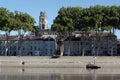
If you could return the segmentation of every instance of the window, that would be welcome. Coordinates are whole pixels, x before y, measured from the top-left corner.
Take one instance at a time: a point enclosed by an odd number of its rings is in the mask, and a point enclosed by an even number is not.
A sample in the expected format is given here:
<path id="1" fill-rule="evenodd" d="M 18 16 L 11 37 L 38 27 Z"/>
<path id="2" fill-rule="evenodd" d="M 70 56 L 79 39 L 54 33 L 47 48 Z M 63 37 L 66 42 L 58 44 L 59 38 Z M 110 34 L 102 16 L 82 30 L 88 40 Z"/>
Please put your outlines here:
<path id="1" fill-rule="evenodd" d="M 42 29 L 45 29 L 45 24 L 42 24 Z"/>
<path id="2" fill-rule="evenodd" d="M 25 50 L 24 46 L 23 49 L 24 50 Z"/>
<path id="3" fill-rule="evenodd" d="M 10 45 L 9 49 L 11 50 L 12 48 Z"/>
<path id="4" fill-rule="evenodd" d="M 38 47 L 38 50 L 40 50 L 40 47 Z"/>
<path id="5" fill-rule="evenodd" d="M 5 49 L 5 46 L 3 46 L 3 49 Z"/>
<path id="6" fill-rule="evenodd" d="M 44 22 L 44 18 L 43 17 L 41 22 L 43 23 Z"/>
<path id="7" fill-rule="evenodd" d="M 14 46 L 13 49 L 16 50 L 16 46 Z"/>
<path id="8" fill-rule="evenodd" d="M 22 47 L 18 46 L 18 50 L 20 50 L 20 48 Z"/>
<path id="9" fill-rule="evenodd" d="M 31 45 L 30 49 L 32 50 L 33 48 Z"/>
<path id="10" fill-rule="evenodd" d="M 36 46 L 35 45 L 34 50 L 36 50 Z"/>

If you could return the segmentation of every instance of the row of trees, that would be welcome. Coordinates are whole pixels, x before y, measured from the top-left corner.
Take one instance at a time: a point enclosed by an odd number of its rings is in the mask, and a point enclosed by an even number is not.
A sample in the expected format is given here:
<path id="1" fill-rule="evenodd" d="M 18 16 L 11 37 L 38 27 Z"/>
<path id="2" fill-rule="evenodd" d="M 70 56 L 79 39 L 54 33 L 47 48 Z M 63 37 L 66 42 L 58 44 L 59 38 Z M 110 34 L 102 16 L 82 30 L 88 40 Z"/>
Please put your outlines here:
<path id="1" fill-rule="evenodd" d="M 107 30 L 116 29 L 120 29 L 120 6 L 102 6 L 98 5 L 96 6 L 92 6 L 88 8 L 74 7 L 66 7 L 68 8 L 63 7 L 58 11 L 58 15 L 55 19 L 53 24 L 51 28 L 52 30 L 56 30 L 63 33 L 63 32 L 70 31 L 78 30 L 81 31 L 99 30 L 99 26 L 101 25 L 101 29 L 102 31 Z"/>
<path id="2" fill-rule="evenodd" d="M 8 41 L 11 31 L 17 31 L 18 33 L 18 37 L 20 41 L 20 45 L 21 44 L 22 38 L 23 38 L 25 33 L 28 31 L 35 31 L 34 27 L 33 27 L 35 22 L 34 18 L 32 18 L 29 14 L 17 11 L 11 12 L 5 8 L 1 7 L 0 10 L 0 30 L 5 32 L 5 40 L 6 38 L 5 42 L 6 40 L 5 45 L 5 50 L 6 48 L 5 52 L 5 56 L 6 54 L 7 56 L 8 46 L 9 48 Z"/>
<path id="3" fill-rule="evenodd" d="M 83 38 L 84 41 L 82 51 L 82 55 L 84 55 L 85 51 L 85 47 L 86 43 L 85 41 L 86 41 L 88 37 L 89 31 L 100 31 L 98 30 L 105 31 L 110 31 L 110 33 L 113 29 L 113 34 L 115 29 L 120 29 L 120 6 L 102 6 L 98 5 L 96 6 L 92 6 L 88 8 L 74 7 L 66 7 L 68 8 L 62 7 L 58 12 L 58 14 L 54 21 L 54 23 L 52 25 L 51 29 L 54 30 L 58 31 L 60 35 L 61 39 L 62 38 L 66 38 L 66 36 L 70 36 L 73 31 L 81 31 Z M 94 45 L 93 48 L 94 51 L 95 46 L 97 46 L 97 53 L 96 51 L 97 55 L 100 49 L 100 43 L 98 43 L 96 44 L 92 44 Z M 98 40 L 102 40 L 101 39 L 99 34 L 96 34 L 96 38 L 98 38 Z M 93 41 L 93 43 L 97 43 L 94 41 Z M 70 45 L 69 43 L 68 47 Z M 71 48 L 67 49 L 70 50 L 70 49 Z M 112 49 L 111 51 L 113 51 Z M 61 36 L 62 34 L 62 37 Z"/>

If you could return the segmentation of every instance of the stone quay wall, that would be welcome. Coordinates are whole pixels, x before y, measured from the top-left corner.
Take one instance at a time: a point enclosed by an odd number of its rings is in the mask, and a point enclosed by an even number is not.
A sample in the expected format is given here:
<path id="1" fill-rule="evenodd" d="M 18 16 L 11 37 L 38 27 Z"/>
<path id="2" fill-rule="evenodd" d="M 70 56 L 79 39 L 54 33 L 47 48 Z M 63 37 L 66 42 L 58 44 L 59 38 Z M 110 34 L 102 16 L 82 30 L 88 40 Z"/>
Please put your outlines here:
<path id="1" fill-rule="evenodd" d="M 49 56 L 0 56 L 0 67 L 28 67 L 43 68 L 82 68 L 86 67 L 86 64 L 90 63 L 88 62 L 95 63 L 97 65 L 98 65 L 104 68 L 109 68 L 107 67 L 112 68 L 110 67 L 115 68 L 119 68 L 120 66 L 120 57 L 118 56 L 107 56 L 109 57 L 103 56 L 96 57 L 92 56 L 82 56 L 84 57 L 80 56 L 62 56 L 59 58 L 52 58 Z"/>

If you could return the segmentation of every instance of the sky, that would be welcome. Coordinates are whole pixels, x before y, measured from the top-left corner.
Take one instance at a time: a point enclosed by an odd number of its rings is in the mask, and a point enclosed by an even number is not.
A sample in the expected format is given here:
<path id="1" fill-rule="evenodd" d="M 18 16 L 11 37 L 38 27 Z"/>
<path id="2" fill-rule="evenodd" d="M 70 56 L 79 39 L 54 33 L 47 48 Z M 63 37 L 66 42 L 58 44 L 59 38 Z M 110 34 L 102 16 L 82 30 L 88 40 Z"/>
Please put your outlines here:
<path id="1" fill-rule="evenodd" d="M 36 27 L 39 23 L 39 16 L 41 11 L 45 11 L 47 16 L 48 22 L 48 24 L 49 28 L 50 28 L 53 22 L 53 21 L 58 14 L 57 14 L 60 8 L 63 7 L 82 7 L 84 8 L 97 5 L 111 6 L 113 5 L 120 6 L 120 0 L 0 0 L 0 7 L 2 7 L 6 8 L 10 11 L 13 11 L 14 13 L 15 10 L 26 13 L 30 14 L 35 20 L 36 22 L 35 26 L 36 24 Z M 120 37 L 120 31 L 116 31 L 116 35 L 117 35 L 119 39 Z"/>

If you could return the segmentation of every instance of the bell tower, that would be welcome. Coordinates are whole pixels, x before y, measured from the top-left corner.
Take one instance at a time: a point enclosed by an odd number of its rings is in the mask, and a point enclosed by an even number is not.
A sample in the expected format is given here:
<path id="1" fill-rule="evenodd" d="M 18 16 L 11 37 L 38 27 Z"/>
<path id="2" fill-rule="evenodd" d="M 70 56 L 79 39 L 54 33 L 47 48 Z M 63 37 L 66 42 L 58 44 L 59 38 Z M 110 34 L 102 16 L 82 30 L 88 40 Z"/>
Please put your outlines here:
<path id="1" fill-rule="evenodd" d="M 48 29 L 48 24 L 47 17 L 45 12 L 40 12 L 39 21 L 39 27 L 41 30 L 45 30 Z"/>

